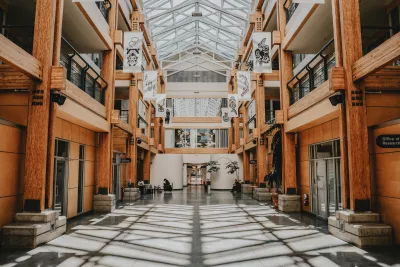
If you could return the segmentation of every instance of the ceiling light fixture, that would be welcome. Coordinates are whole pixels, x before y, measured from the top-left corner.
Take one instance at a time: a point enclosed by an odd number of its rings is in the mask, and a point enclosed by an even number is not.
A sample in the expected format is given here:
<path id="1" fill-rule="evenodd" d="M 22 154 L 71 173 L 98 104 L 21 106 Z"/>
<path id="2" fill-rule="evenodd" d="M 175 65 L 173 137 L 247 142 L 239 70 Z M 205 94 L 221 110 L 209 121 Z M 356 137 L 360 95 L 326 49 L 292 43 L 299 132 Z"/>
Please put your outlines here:
<path id="1" fill-rule="evenodd" d="M 192 15 L 192 17 L 202 17 L 202 12 L 193 12 Z"/>

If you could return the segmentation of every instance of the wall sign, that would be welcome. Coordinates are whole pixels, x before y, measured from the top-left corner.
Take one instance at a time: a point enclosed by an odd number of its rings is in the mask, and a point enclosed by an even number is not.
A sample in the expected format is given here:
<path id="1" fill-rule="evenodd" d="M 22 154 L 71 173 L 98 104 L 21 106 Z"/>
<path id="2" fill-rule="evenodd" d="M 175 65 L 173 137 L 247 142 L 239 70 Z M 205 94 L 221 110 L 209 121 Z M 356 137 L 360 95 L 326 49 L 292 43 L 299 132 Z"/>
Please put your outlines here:
<path id="1" fill-rule="evenodd" d="M 252 165 L 256 165 L 257 164 L 257 160 L 250 160 L 250 164 Z"/>
<path id="2" fill-rule="evenodd" d="M 251 99 L 251 72 L 245 71 L 238 71 L 237 73 L 238 93 L 238 100 L 241 101 L 250 101 Z"/>
<path id="3" fill-rule="evenodd" d="M 272 57 L 271 53 L 272 45 L 272 36 L 271 32 L 254 32 L 252 36 L 254 50 L 253 48 L 253 72 L 258 73 L 272 73 Z"/>
<path id="4" fill-rule="evenodd" d="M 143 98 L 146 100 L 153 101 L 151 100 L 156 100 L 157 81 L 158 73 L 157 71 L 144 71 L 143 74 L 144 78 L 143 83 Z"/>
<path id="5" fill-rule="evenodd" d="M 400 148 L 400 134 L 398 135 L 381 135 L 377 137 L 376 142 L 377 145 L 382 148 Z"/>
<path id="6" fill-rule="evenodd" d="M 123 164 L 131 163 L 131 158 L 121 158 L 121 159 L 120 163 Z"/>
<path id="7" fill-rule="evenodd" d="M 166 115 L 166 94 L 157 94 L 156 97 L 156 117 L 160 117 L 164 118 Z"/>
<path id="8" fill-rule="evenodd" d="M 228 112 L 229 117 L 234 118 L 239 116 L 238 113 L 238 105 L 239 107 L 238 100 L 238 95 L 236 94 L 228 94 L 228 100 L 229 114 Z"/>

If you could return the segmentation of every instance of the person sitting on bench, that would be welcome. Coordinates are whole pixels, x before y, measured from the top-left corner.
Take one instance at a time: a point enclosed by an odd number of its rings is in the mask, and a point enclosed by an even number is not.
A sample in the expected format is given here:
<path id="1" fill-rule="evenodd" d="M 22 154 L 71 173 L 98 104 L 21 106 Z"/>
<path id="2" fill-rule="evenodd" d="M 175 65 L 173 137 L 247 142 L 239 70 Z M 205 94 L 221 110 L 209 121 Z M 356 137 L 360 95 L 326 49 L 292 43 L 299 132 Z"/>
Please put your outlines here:
<path id="1" fill-rule="evenodd" d="M 142 196 L 145 192 L 144 191 L 145 186 L 144 183 L 144 181 L 142 180 L 140 180 L 137 185 L 138 185 L 139 189 L 139 190 Z"/>
<path id="2" fill-rule="evenodd" d="M 164 179 L 164 191 L 172 191 L 172 187 L 169 181 L 170 180 Z"/>

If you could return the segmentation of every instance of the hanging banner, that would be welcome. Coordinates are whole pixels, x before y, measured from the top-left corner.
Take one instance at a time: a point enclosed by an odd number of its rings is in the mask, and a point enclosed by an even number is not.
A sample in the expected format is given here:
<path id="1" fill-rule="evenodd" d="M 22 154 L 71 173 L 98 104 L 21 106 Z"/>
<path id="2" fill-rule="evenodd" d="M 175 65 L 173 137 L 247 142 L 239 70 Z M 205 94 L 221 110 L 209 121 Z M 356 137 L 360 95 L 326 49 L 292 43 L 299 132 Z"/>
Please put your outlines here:
<path id="1" fill-rule="evenodd" d="M 255 32 L 252 34 L 253 46 L 253 72 L 258 73 L 272 73 L 271 47 L 272 43 L 272 36 L 271 32 Z"/>
<path id="2" fill-rule="evenodd" d="M 325 0 L 292 0 L 292 3 L 297 3 L 301 4 L 299 3 L 308 4 L 325 4 Z"/>
<path id="3" fill-rule="evenodd" d="M 229 112 L 229 108 L 223 108 L 221 109 L 222 113 L 221 115 L 222 119 L 222 126 L 225 127 L 229 127 L 231 126 L 230 119 L 230 118 L 228 114 Z"/>
<path id="4" fill-rule="evenodd" d="M 143 74 L 143 99 L 151 101 L 156 99 L 157 82 L 158 72 L 156 71 L 144 71 Z"/>
<path id="5" fill-rule="evenodd" d="M 228 94 L 228 106 L 229 110 L 228 115 L 230 118 L 238 117 L 238 95 L 236 94 Z"/>
<path id="6" fill-rule="evenodd" d="M 156 97 L 156 117 L 160 117 L 164 118 L 166 115 L 166 94 L 157 94 Z"/>
<path id="7" fill-rule="evenodd" d="M 137 73 L 142 71 L 142 50 L 143 32 L 124 32 L 124 55 L 123 68 L 123 72 L 128 73 Z"/>
<path id="8" fill-rule="evenodd" d="M 172 108 L 168 108 L 168 106 L 165 110 L 164 124 L 163 122 L 164 127 L 166 127 L 170 125 L 171 124 L 172 112 Z"/>
<path id="9" fill-rule="evenodd" d="M 241 101 L 250 101 L 251 99 L 251 72 L 239 71 L 237 73 L 238 93 L 238 100 Z"/>

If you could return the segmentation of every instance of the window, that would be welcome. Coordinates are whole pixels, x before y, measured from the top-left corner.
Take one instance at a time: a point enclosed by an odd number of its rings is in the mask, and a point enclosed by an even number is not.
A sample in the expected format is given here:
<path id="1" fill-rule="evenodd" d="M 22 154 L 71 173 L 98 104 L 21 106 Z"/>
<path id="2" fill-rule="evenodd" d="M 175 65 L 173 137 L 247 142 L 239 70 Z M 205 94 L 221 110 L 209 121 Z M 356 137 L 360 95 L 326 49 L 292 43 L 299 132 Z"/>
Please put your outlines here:
<path id="1" fill-rule="evenodd" d="M 166 129 L 165 139 L 166 148 L 228 148 L 228 129 Z"/>
<path id="2" fill-rule="evenodd" d="M 56 138 L 55 151 L 55 156 L 57 157 L 68 158 L 69 152 L 69 142 L 57 139 Z"/>

